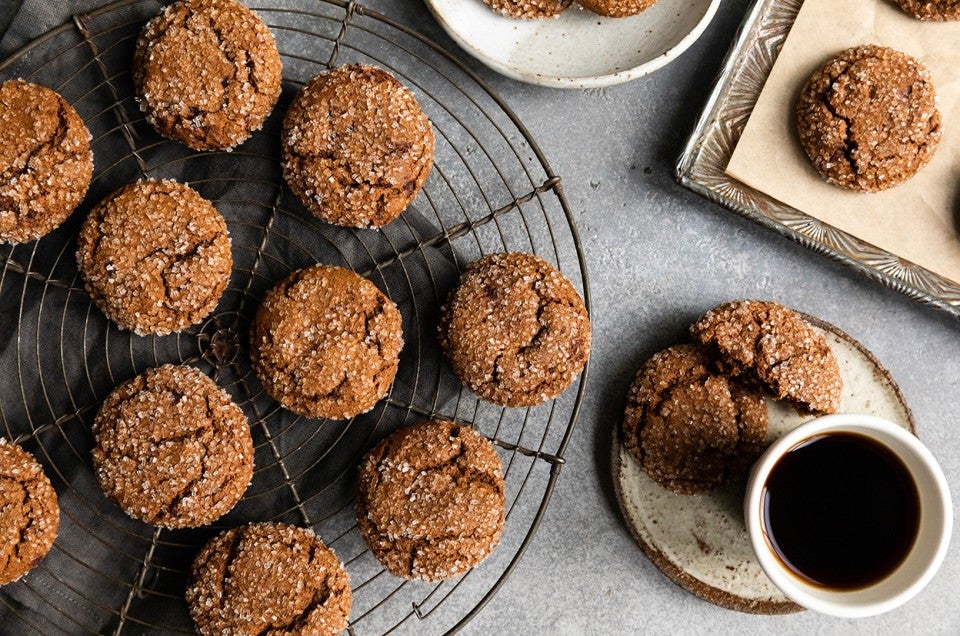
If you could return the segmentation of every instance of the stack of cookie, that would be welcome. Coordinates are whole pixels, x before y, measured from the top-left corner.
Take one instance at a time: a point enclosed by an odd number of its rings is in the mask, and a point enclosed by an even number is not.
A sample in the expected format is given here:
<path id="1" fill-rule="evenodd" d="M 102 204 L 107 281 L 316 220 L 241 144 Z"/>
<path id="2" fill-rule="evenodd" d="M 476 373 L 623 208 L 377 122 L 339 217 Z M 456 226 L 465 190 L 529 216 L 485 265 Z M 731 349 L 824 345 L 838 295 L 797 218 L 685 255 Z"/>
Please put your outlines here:
<path id="1" fill-rule="evenodd" d="M 519 19 L 542 19 L 555 17 L 567 9 L 573 4 L 573 0 L 483 0 L 491 9 L 507 17 Z M 627 17 L 638 14 L 655 4 L 657 0 L 577 0 L 578 4 L 585 9 L 602 16 L 617 18 Z"/>

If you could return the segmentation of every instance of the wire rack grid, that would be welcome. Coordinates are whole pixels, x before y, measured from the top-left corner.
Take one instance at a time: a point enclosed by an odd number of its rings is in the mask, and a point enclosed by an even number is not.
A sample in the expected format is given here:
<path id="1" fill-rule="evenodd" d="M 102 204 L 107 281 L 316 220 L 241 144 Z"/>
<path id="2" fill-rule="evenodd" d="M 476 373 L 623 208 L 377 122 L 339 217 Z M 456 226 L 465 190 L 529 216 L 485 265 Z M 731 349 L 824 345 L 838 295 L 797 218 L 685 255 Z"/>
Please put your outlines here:
<path id="1" fill-rule="evenodd" d="M 481 402 L 457 382 L 439 354 L 435 334 L 439 308 L 465 264 L 484 254 L 507 250 L 529 250 L 556 264 L 590 301 L 584 258 L 561 183 L 522 123 L 477 75 L 434 42 L 357 2 L 278 0 L 251 4 L 276 35 L 284 65 L 284 95 L 262 130 L 234 152 L 196 153 L 158 136 L 145 122 L 134 100 L 129 68 L 133 45 L 143 23 L 166 3 L 153 0 L 118 0 L 50 30 L 0 64 L 0 80 L 19 77 L 54 88 L 74 105 L 92 131 L 96 170 L 85 202 L 62 227 L 37 242 L 0 248 L 0 365 L 0 435 L 21 443 L 41 461 L 59 493 L 62 523 L 55 546 L 41 565 L 20 581 L 0 589 L 0 633 L 192 633 L 182 596 L 189 564 L 199 547 L 218 531 L 252 520 L 280 520 L 312 527 L 346 564 L 354 595 L 350 633 L 437 633 L 458 631 L 494 596 L 524 553 L 549 502 L 578 413 L 587 372 L 557 401 L 527 409 L 505 409 Z M 251 423 L 256 448 L 254 481 L 236 509 L 213 526 L 194 530 L 164 530 L 128 519 L 99 492 L 90 470 L 91 422 L 102 400 L 116 385 L 153 366 L 170 362 L 193 364 L 209 373 L 243 408 Z M 437 140 L 434 168 L 421 195 L 399 219 L 381 231 L 344 229 L 326 225 L 310 216 L 283 187 L 278 162 L 280 117 L 296 91 L 309 77 L 333 65 L 363 61 L 384 67 L 412 89 L 433 123 Z M 369 553 L 354 527 L 355 466 L 363 452 L 398 427 L 428 418 L 445 418 L 470 424 L 494 442 L 502 458 L 507 486 L 507 518 L 501 546 L 484 564 L 457 580 L 436 584 L 403 581 L 390 576 Z M 235 265 L 230 282 L 214 314 L 199 326 L 165 337 L 140 337 L 118 330 L 103 317 L 83 291 L 74 259 L 76 233 L 90 206 L 121 184 L 143 177 L 180 179 L 196 188 L 223 213 L 231 233 Z M 290 271 L 318 262 L 342 265 L 366 275 L 397 303 L 404 318 L 405 343 L 398 376 L 388 396 L 371 412 L 341 423 L 303 419 L 283 410 L 265 394 L 245 359 L 246 329 L 262 293 Z"/>

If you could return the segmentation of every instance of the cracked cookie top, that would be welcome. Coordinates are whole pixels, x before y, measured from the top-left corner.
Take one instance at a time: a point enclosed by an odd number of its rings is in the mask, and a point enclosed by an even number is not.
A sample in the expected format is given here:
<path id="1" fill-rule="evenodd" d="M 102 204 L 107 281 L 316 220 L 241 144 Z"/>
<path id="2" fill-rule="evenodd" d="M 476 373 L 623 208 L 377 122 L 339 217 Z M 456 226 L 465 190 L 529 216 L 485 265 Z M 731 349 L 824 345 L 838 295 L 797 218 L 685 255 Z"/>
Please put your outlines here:
<path id="1" fill-rule="evenodd" d="M 348 577 L 340 560 L 311 530 L 280 523 L 256 523 L 225 531 L 208 542 L 194 560 L 186 593 L 188 608 L 198 632 L 204 636 L 252 636 L 267 635 L 336 636 L 346 628 L 352 600 Z"/>
<path id="2" fill-rule="evenodd" d="M 181 330 L 202 320 L 215 308 L 231 274 L 232 262 L 230 240 L 225 221 L 213 205 L 188 186 L 172 181 L 147 180 L 130 184 L 109 195 L 90 212 L 79 233 L 77 258 L 87 291 L 101 310 L 122 329 L 130 329 L 139 335 L 154 334 L 161 335 Z"/>
<path id="3" fill-rule="evenodd" d="M 767 406 L 760 391 L 710 369 L 709 360 L 701 350 L 689 344 L 682 344 L 660 351 L 643 364 L 629 389 L 623 427 L 624 445 L 655 482 L 679 494 L 699 494 L 728 482 L 744 472 L 764 449 L 768 421 Z"/>
<path id="4" fill-rule="evenodd" d="M 919 19 L 924 20 L 944 21 L 949 20 L 960 20 L 960 0 L 895 0 L 900 7 L 909 14 Z"/>
<path id="5" fill-rule="evenodd" d="M 555 17 L 565 10 L 572 4 L 572 0 L 485 0 L 483 1 L 495 11 L 507 17 L 521 19 L 539 19 Z"/>
<path id="6" fill-rule="evenodd" d="M 590 324 L 584 302 L 570 281 L 548 262 L 532 254 L 513 252 L 492 254 L 476 261 L 467 268 L 442 311 L 440 330 L 440 343 L 456 375 L 481 398 L 505 406 L 532 406 L 554 398 L 570 385 L 586 364 L 591 345 Z"/>
<path id="7" fill-rule="evenodd" d="M 890 48 L 867 44 L 845 50 L 816 72 L 802 88 L 796 108 L 796 122 L 801 144 L 818 172 L 829 183 L 857 191 L 876 192 L 901 184 L 918 172 L 933 156 L 942 135 L 941 116 L 937 107 L 935 90 L 929 71 L 916 59 Z"/>
<path id="8" fill-rule="evenodd" d="M 80 116 L 59 94 L 45 87 L 17 80 L 0 83 L 0 242 L 21 243 L 42 237 L 60 225 L 82 201 L 90 183 L 93 170 L 93 157 L 90 148 L 90 134 Z"/>
<path id="9" fill-rule="evenodd" d="M 435 136 L 429 121 L 411 92 L 389 73 L 373 66 L 359 64 L 337 67 L 313 77 L 297 94 L 285 116 L 282 135 L 283 173 L 290 188 L 311 213 L 329 224 L 352 227 L 380 227 L 395 219 L 419 193 L 432 167 Z"/>
<path id="10" fill-rule="evenodd" d="M 339 419 L 349 418 L 369 410 L 386 395 L 397 372 L 400 352 L 403 345 L 401 314 L 395 305 L 369 281 L 352 271 L 339 267 L 316 265 L 292 273 L 267 292 L 256 313 L 250 334 L 250 356 L 254 370 L 267 392 L 286 409 L 308 417 Z"/>
<path id="11" fill-rule="evenodd" d="M 446 421 L 430 421 L 401 429 L 375 446 L 361 461 L 358 476 L 357 517 L 359 530 L 372 552 L 391 573 L 402 578 L 436 581 L 454 577 L 474 567 L 489 555 L 499 542 L 504 522 L 505 498 L 501 463 L 492 443 L 471 428 Z"/>
<path id="12" fill-rule="evenodd" d="M 718 365 L 726 371 L 747 381 L 757 382 L 779 399 L 787 400 L 801 411 L 822 414 L 835 413 L 840 407 L 842 384 L 838 362 L 828 342 L 799 314 L 777 303 L 762 301 L 742 300 L 723 304 L 712 309 L 691 326 L 691 334 L 716 358 Z"/>
<path id="13" fill-rule="evenodd" d="M 181 142 L 195 150 L 230 149 L 244 141 L 263 124 L 280 95 L 282 75 L 281 61 L 273 36 L 258 16 L 237 0 L 182 0 L 164 8 L 162 12 L 147 23 L 136 44 L 133 62 L 133 80 L 141 108 L 148 120 L 161 135 Z"/>
<path id="14" fill-rule="evenodd" d="M 653 5 L 658 0 L 577 0 L 585 9 L 604 16 L 617 18 L 635 15 L 644 11 Z"/>
<path id="15" fill-rule="evenodd" d="M 33 456 L 19 446 L 0 438 L 0 586 L 14 581 L 39 564 L 52 547 L 57 534 L 59 519 L 59 507 L 56 493 L 40 465 Z"/>
<path id="16" fill-rule="evenodd" d="M 238 405 L 208 377 L 196 368 L 169 364 L 148 371 L 121 385 L 108 396 L 97 415 L 92 430 L 95 444 L 92 453 L 94 471 L 102 491 L 130 516 L 141 521 L 169 528 L 197 527 L 208 524 L 230 511 L 242 497 L 253 475 L 254 449 L 247 419 Z"/>

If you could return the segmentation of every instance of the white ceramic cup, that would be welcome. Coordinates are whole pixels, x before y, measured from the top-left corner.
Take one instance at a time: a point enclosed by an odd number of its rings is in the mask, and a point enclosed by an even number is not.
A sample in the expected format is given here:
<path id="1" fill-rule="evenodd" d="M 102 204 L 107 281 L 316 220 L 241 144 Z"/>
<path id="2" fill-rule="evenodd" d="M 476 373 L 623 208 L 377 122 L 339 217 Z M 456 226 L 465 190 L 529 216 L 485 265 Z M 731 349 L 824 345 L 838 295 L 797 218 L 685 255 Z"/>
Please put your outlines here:
<path id="1" fill-rule="evenodd" d="M 826 614 L 841 617 L 865 617 L 889 611 L 911 599 L 929 582 L 944 559 L 952 532 L 953 510 L 946 480 L 940 467 L 933 455 L 915 436 L 900 426 L 876 417 L 852 414 L 838 414 L 816 418 L 799 426 L 776 440 L 753 466 L 749 477 L 744 504 L 745 523 L 753 549 L 763 570 L 775 585 L 789 598 L 801 606 Z M 920 498 L 920 522 L 917 537 L 911 550 L 898 568 L 876 584 L 860 589 L 849 591 L 830 590 L 806 582 L 787 569 L 775 555 L 766 538 L 763 517 L 763 491 L 770 472 L 781 457 L 801 442 L 815 436 L 837 432 L 851 432 L 867 436 L 883 444 L 901 459 L 914 478 Z"/>

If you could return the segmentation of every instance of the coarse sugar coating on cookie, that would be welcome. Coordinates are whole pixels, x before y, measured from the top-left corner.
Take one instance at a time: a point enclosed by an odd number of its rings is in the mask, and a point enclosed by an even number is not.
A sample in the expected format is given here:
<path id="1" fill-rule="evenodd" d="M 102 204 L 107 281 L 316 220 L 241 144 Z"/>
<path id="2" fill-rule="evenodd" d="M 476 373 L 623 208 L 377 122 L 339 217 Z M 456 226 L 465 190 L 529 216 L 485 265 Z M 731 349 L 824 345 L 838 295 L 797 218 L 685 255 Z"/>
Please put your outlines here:
<path id="1" fill-rule="evenodd" d="M 843 51 L 812 75 L 802 88 L 796 107 L 796 123 L 801 144 L 816 169 L 827 182 L 851 190 L 867 192 L 881 191 L 903 183 L 916 174 L 933 157 L 942 135 L 942 125 L 934 85 L 929 71 L 917 60 L 895 49 L 866 44 Z"/>
<path id="2" fill-rule="evenodd" d="M 584 302 L 570 281 L 548 262 L 532 254 L 513 252 L 492 254 L 472 263 L 465 271 L 456 289 L 452 291 L 442 312 L 439 334 L 441 346 L 456 375 L 481 398 L 505 406 L 532 406 L 554 398 L 568 387 L 585 366 L 590 353 L 591 341 L 590 323 Z"/>
<path id="3" fill-rule="evenodd" d="M 59 522 L 59 507 L 56 493 L 41 466 L 32 455 L 19 446 L 0 438 L 0 586 L 16 580 L 38 565 L 50 550 L 56 538 Z"/>
<path id="4" fill-rule="evenodd" d="M 81 202 L 90 184 L 93 170 L 93 157 L 90 147 L 91 136 L 79 114 L 56 91 L 17 79 L 0 83 L 0 243 L 19 243 L 38 239 L 61 225 Z"/>
<path id="5" fill-rule="evenodd" d="M 148 371 L 121 385 L 108 396 L 97 415 L 93 427 L 95 445 L 92 454 L 94 471 L 102 491 L 132 518 L 167 528 L 190 528 L 209 524 L 230 511 L 242 497 L 252 479 L 254 448 L 247 418 L 227 393 L 196 368 L 168 364 Z"/>
<path id="6" fill-rule="evenodd" d="M 318 265 L 293 272 L 267 292 L 256 313 L 250 334 L 250 355 L 253 368 L 267 392 L 286 409 L 308 417 L 344 419 L 369 411 L 387 394 L 398 369 L 399 355 L 403 345 L 401 315 L 395 304 L 369 281 L 354 272 L 338 267 Z"/>
<path id="7" fill-rule="evenodd" d="M 368 65 L 358 64 L 333 68 L 314 77 L 298 93 L 285 116 L 282 135 L 283 174 L 288 185 L 307 209 L 325 222 L 346 227 L 380 227 L 395 219 L 415 198 L 423 186 L 432 167 L 434 148 L 434 134 L 429 121 L 413 94 L 394 77 L 382 69 Z"/>
<path id="8" fill-rule="evenodd" d="M 237 0 L 182 0 L 166 7 L 146 25 L 137 41 L 133 61 L 133 79 L 141 109 L 149 122 L 161 135 L 181 142 L 195 150 L 231 149 L 244 141 L 261 126 L 280 96 L 282 76 L 281 60 L 272 34 L 259 17 Z"/>
<path id="9" fill-rule="evenodd" d="M 895 0 L 898 5 L 906 12 L 921 20 L 941 21 L 956 20 L 960 20 L 960 0 Z"/>
<path id="10" fill-rule="evenodd" d="M 430 421 L 401 429 L 378 444 L 363 457 L 359 468 L 356 507 L 359 530 L 372 552 L 387 570 L 398 577 L 431 581 L 445 580 L 466 572 L 484 560 L 499 543 L 504 523 L 505 499 L 501 462 L 492 444 L 471 428 L 446 421 Z"/>
<path id="11" fill-rule="evenodd" d="M 642 12 L 655 4 L 657 0 L 578 0 L 579 4 L 588 10 L 603 16 L 616 18 L 632 16 Z"/>
<path id="12" fill-rule="evenodd" d="M 659 352 L 642 365 L 629 389 L 623 425 L 623 440 L 626 448 L 656 483 L 680 494 L 699 494 L 723 484 L 744 473 L 763 450 L 768 424 L 767 407 L 761 392 L 710 368 L 709 359 L 698 347 L 682 343 Z"/>
<path id="13" fill-rule="evenodd" d="M 189 611 L 198 632 L 204 636 L 259 636 L 263 635 L 336 636 L 346 629 L 352 601 L 349 579 L 340 560 L 311 530 L 280 523 L 255 523 L 222 532 L 208 542 L 194 559 L 185 596 Z"/>
<path id="14" fill-rule="evenodd" d="M 802 316 L 780 304 L 764 301 L 741 300 L 720 305 L 709 311 L 690 327 L 693 337 L 707 348 L 723 369 L 748 381 L 757 381 L 777 398 L 787 400 L 801 411 L 821 414 L 836 413 L 840 407 L 842 387 L 838 361 L 827 341 Z"/>
<path id="15" fill-rule="evenodd" d="M 79 232 L 77 258 L 87 291 L 100 309 L 121 328 L 132 330 L 139 335 L 161 335 L 181 330 L 202 320 L 212 312 L 227 284 L 232 270 L 231 244 L 225 221 L 212 204 L 186 185 L 171 181 L 144 180 L 127 185 L 109 195 L 92 210 Z"/>
<path id="16" fill-rule="evenodd" d="M 519 19 L 541 19 L 555 17 L 565 10 L 572 4 L 572 0 L 485 0 L 483 1 L 495 11 L 507 17 Z"/>

